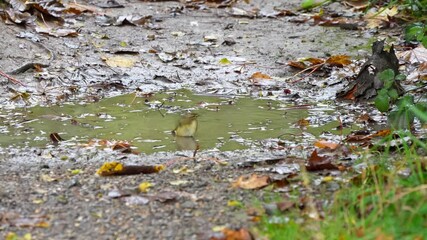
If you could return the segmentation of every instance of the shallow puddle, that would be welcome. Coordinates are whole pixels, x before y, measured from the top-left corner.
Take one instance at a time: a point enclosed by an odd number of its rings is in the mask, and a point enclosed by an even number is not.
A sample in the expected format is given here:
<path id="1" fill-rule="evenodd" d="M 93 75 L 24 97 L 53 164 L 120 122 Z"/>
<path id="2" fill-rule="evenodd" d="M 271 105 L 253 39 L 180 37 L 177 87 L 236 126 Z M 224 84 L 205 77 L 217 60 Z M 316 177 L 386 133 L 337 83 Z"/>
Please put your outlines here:
<path id="1" fill-rule="evenodd" d="M 86 104 L 67 104 L 59 106 L 39 107 L 17 110 L 0 110 L 3 123 L 0 127 L 1 136 L 0 143 L 1 147 L 16 146 L 43 146 L 50 143 L 49 133 L 57 132 L 65 141 L 82 144 L 87 143 L 93 139 L 106 140 L 120 140 L 127 141 L 139 151 L 146 153 L 150 153 L 158 151 L 171 151 L 195 148 L 196 144 L 193 138 L 175 137 L 171 134 L 182 114 L 189 112 L 197 112 L 199 125 L 195 138 L 201 150 L 215 148 L 224 151 L 246 148 L 260 144 L 259 140 L 274 138 L 292 139 L 302 133 L 301 128 L 294 126 L 297 121 L 317 113 L 304 107 L 296 109 L 290 108 L 281 102 L 263 99 L 255 99 L 247 97 L 224 97 L 200 95 L 195 95 L 185 90 L 161 93 L 150 96 L 136 96 L 132 94 L 106 99 L 96 103 Z M 325 130 L 329 130 L 338 125 L 337 121 L 331 121 L 325 125 L 314 127 L 308 127 L 307 131 L 315 135 Z"/>

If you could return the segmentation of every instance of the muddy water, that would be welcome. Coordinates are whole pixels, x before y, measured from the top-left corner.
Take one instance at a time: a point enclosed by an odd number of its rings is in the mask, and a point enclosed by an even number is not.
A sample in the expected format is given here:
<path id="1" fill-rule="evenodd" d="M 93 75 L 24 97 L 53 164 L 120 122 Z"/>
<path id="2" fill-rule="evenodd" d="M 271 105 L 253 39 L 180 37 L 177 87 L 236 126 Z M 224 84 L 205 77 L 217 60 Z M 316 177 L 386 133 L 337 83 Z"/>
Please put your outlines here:
<path id="1" fill-rule="evenodd" d="M 49 133 L 57 132 L 67 142 L 71 144 L 85 144 L 94 139 L 114 141 L 118 140 L 129 141 L 139 152 L 152 153 L 158 151 L 172 151 L 186 149 L 193 149 L 198 144 L 201 150 L 214 148 L 224 151 L 247 148 L 258 145 L 260 140 L 271 138 L 287 138 L 300 134 L 302 129 L 294 125 L 297 121 L 313 114 L 304 108 L 292 109 L 280 102 L 266 99 L 255 99 L 247 97 L 224 97 L 200 95 L 195 95 L 185 90 L 174 92 L 168 92 L 151 95 L 139 96 L 132 94 L 106 99 L 96 103 L 78 103 L 47 107 L 36 107 L 18 110 L 2 110 L 1 115 L 3 122 L 1 128 L 0 145 L 4 147 L 13 146 L 44 146 L 51 143 Z M 195 138 L 176 138 L 170 133 L 175 127 L 181 115 L 187 112 L 196 112 L 199 116 L 198 120 L 199 126 Z M 326 126 L 309 127 L 308 131 L 316 135 Z"/>

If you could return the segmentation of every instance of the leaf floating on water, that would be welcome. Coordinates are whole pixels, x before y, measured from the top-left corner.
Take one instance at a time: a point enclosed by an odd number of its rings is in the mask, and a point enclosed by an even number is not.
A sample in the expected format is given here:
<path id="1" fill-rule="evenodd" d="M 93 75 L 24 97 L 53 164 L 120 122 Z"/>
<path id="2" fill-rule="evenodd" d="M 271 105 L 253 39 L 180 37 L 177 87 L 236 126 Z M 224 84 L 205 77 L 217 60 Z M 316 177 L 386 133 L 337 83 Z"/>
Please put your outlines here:
<path id="1" fill-rule="evenodd" d="M 117 162 L 108 162 L 106 163 L 105 163 L 98 169 L 97 174 L 101 176 L 127 175 L 146 174 L 157 173 L 165 169 L 165 165 L 156 165 L 152 166 L 144 165 L 134 165 L 126 166 L 121 163 Z"/>
<path id="2" fill-rule="evenodd" d="M 311 124 L 310 123 L 308 120 L 304 119 L 302 119 L 298 120 L 295 124 L 296 126 L 301 128 L 306 127 L 307 127 Z"/>

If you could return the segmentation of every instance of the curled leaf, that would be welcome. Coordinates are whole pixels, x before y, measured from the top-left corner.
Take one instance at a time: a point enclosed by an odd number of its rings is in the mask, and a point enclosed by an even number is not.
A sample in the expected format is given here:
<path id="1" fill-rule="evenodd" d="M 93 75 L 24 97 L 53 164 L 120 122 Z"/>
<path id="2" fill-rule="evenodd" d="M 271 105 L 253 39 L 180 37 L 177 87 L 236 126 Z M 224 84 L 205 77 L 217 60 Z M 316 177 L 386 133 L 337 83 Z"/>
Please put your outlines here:
<path id="1" fill-rule="evenodd" d="M 102 167 L 98 169 L 97 174 L 101 176 L 127 175 L 144 174 L 158 173 L 159 172 L 165 169 L 165 165 L 156 165 L 152 166 L 144 165 L 136 165 L 126 166 L 121 163 L 117 162 L 106 162 L 108 163 L 104 163 Z"/>

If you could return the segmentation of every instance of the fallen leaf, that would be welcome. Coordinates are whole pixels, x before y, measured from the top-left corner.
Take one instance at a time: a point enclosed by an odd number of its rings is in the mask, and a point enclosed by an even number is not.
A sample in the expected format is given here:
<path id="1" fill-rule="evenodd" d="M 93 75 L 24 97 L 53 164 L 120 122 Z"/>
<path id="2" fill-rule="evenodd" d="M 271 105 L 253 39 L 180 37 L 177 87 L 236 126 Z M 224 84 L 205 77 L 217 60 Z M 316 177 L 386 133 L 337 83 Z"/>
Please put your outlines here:
<path id="1" fill-rule="evenodd" d="M 394 7 L 388 8 L 386 7 L 378 9 L 377 13 L 372 11 L 364 15 L 364 18 L 367 22 L 367 28 L 371 28 L 369 29 L 380 27 L 384 24 L 388 22 L 389 22 L 390 17 L 394 16 L 398 13 L 398 9 L 397 5 L 392 6 Z"/>
<path id="2" fill-rule="evenodd" d="M 232 207 L 242 207 L 244 206 L 242 202 L 235 200 L 230 200 L 227 202 L 227 206 Z"/>
<path id="3" fill-rule="evenodd" d="M 232 64 L 232 63 L 229 59 L 225 58 L 223 58 L 219 60 L 219 64 L 226 65 Z"/>
<path id="4" fill-rule="evenodd" d="M 350 64 L 351 62 L 350 57 L 346 55 L 336 55 L 329 57 L 326 61 L 326 63 L 332 66 L 342 67 Z"/>
<path id="5" fill-rule="evenodd" d="M 258 79 L 273 79 L 268 75 L 260 72 L 256 72 L 252 74 L 250 78 L 251 79 L 253 80 Z"/>
<path id="6" fill-rule="evenodd" d="M 301 119 L 299 120 L 294 124 L 298 127 L 305 127 L 309 126 L 309 121 L 305 119 Z"/>
<path id="7" fill-rule="evenodd" d="M 383 129 L 385 130 L 380 130 L 375 133 L 370 135 L 370 137 L 383 137 L 387 136 L 391 134 L 391 130 L 389 129 Z"/>
<path id="8" fill-rule="evenodd" d="M 222 232 L 225 236 L 225 240 L 254 240 L 254 239 L 251 234 L 247 229 L 243 228 L 235 230 L 234 230 L 226 228 L 222 230 Z"/>
<path id="9" fill-rule="evenodd" d="M 47 34 L 51 36 L 58 37 L 76 37 L 78 36 L 78 32 L 76 30 L 72 29 L 57 29 L 40 27 L 36 27 L 35 30 L 39 33 Z"/>
<path id="10" fill-rule="evenodd" d="M 328 148 L 332 150 L 334 150 L 340 146 L 340 145 L 336 143 L 330 142 L 324 140 L 320 140 L 320 141 L 315 142 L 314 146 L 320 148 Z"/>
<path id="11" fill-rule="evenodd" d="M 233 188 L 252 189 L 258 189 L 266 186 L 270 184 L 270 177 L 268 176 L 261 176 L 254 174 L 253 173 L 250 177 L 246 176 L 240 176 L 237 180 L 232 183 Z"/>
<path id="12" fill-rule="evenodd" d="M 338 167 L 331 163 L 331 161 L 328 157 L 324 156 L 320 156 L 317 154 L 317 150 L 315 149 L 312 153 L 308 161 L 308 163 L 306 166 L 307 171 L 312 171 L 331 170 L 339 170 Z"/>
<path id="13" fill-rule="evenodd" d="M 108 57 L 101 59 L 107 62 L 105 63 L 111 67 L 115 67 L 132 68 L 138 60 L 139 59 L 133 56 L 111 56 L 113 57 Z"/>
<path id="14" fill-rule="evenodd" d="M 152 186 L 154 185 L 149 182 L 143 182 L 139 184 L 138 188 L 140 192 L 144 193 L 148 192 L 148 191 L 151 186 Z"/>
<path id="15" fill-rule="evenodd" d="M 427 50 L 424 46 L 420 44 L 419 46 L 413 49 L 401 52 L 396 53 L 397 57 L 412 64 L 417 64 L 426 63 L 427 61 Z"/>
<path id="16" fill-rule="evenodd" d="M 152 165 L 154 166 L 146 165 L 132 165 L 126 166 L 121 163 L 117 162 L 106 162 L 97 170 L 97 174 L 101 176 L 127 175 L 144 174 L 158 173 L 159 172 L 165 169 L 165 165 Z"/>
<path id="17" fill-rule="evenodd" d="M 308 66 L 304 62 L 296 61 L 289 61 L 287 64 L 292 67 L 294 67 L 300 69 L 306 69 Z"/>
<path id="18" fill-rule="evenodd" d="M 117 151 L 119 151 L 123 153 L 132 153 L 131 145 L 129 143 L 125 142 L 118 142 L 112 146 L 112 150 Z"/>
<path id="19" fill-rule="evenodd" d="M 213 236 L 209 239 L 212 240 L 253 240 L 255 239 L 252 235 L 247 229 L 243 228 L 234 230 L 220 226 L 221 227 L 216 227 L 222 232 L 222 236 Z"/>

